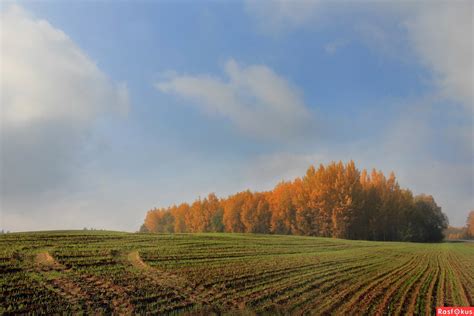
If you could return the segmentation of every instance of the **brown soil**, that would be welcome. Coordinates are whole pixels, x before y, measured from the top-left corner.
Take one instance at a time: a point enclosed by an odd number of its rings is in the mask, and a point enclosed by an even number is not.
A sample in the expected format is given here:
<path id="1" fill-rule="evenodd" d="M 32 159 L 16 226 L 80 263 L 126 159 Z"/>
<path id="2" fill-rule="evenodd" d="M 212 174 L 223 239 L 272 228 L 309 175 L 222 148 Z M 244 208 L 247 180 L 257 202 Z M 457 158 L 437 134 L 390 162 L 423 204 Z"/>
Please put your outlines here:
<path id="1" fill-rule="evenodd" d="M 90 304 L 91 298 L 89 294 L 83 290 L 73 282 L 66 278 L 57 278 L 49 282 L 52 287 L 54 288 L 56 293 L 63 297 L 74 306 L 80 306 L 82 310 L 87 310 L 91 308 Z"/>
<path id="2" fill-rule="evenodd" d="M 131 315 L 133 311 L 133 305 L 130 300 L 124 288 L 114 284 L 111 282 L 98 277 L 93 275 L 85 275 L 81 277 L 84 283 L 96 288 L 105 290 L 111 297 L 111 303 L 113 311 L 113 314 L 124 315 Z"/>
<path id="3" fill-rule="evenodd" d="M 44 273 L 48 271 L 60 271 L 64 273 L 61 276 L 53 279 L 44 278 L 46 283 L 53 287 L 56 293 L 68 300 L 72 304 L 85 310 L 94 311 L 93 302 L 98 299 L 91 290 L 90 287 L 98 289 L 98 292 L 106 291 L 111 297 L 110 304 L 114 314 L 121 315 L 131 315 L 133 311 L 133 305 L 129 299 L 127 294 L 123 288 L 103 279 L 93 275 L 78 275 L 80 280 L 79 285 L 69 278 L 67 274 L 73 274 L 74 272 L 58 262 L 47 252 L 43 252 L 37 254 L 34 260 L 35 264 L 39 272 Z M 109 302 L 103 302 L 106 304 Z"/>

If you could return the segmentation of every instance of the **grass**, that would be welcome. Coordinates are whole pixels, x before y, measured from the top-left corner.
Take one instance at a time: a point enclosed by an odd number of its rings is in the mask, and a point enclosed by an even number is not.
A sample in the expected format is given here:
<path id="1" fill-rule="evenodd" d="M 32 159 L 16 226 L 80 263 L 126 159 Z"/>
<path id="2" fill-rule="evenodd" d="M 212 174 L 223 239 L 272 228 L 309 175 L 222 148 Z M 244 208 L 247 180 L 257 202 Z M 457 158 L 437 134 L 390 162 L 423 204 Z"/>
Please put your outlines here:
<path id="1" fill-rule="evenodd" d="M 100 231 L 52 231 L 8 234 L 0 236 L 0 269 L 2 276 L 0 287 L 0 314 L 37 313 L 65 313 L 134 314 L 138 313 L 197 314 L 227 313 L 250 315 L 257 313 L 278 314 L 414 314 L 433 314 L 436 306 L 468 306 L 474 304 L 474 243 L 456 243 L 424 244 L 393 242 L 389 243 L 292 236 L 237 234 L 136 234 Z"/>

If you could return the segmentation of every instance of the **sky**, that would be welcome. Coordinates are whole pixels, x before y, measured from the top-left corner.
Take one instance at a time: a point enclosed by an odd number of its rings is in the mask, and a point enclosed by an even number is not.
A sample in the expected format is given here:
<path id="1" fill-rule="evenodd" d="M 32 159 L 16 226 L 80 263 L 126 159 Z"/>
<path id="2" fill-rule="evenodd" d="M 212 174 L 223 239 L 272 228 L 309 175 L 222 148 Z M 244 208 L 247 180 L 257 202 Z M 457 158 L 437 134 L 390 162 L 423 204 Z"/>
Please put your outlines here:
<path id="1" fill-rule="evenodd" d="M 211 192 L 223 197 L 241 190 L 268 190 L 280 181 L 302 176 L 310 165 L 352 159 L 359 168 L 377 168 L 387 173 L 394 171 L 401 186 L 414 192 L 432 194 L 454 226 L 463 226 L 469 210 L 474 209 L 474 3 L 469 1 L 254 1 L 2 1 L 0 11 L 0 94 L 1 98 L 0 127 L 1 229 L 11 231 L 93 228 L 132 231 L 139 230 L 147 210 L 204 197 Z"/>

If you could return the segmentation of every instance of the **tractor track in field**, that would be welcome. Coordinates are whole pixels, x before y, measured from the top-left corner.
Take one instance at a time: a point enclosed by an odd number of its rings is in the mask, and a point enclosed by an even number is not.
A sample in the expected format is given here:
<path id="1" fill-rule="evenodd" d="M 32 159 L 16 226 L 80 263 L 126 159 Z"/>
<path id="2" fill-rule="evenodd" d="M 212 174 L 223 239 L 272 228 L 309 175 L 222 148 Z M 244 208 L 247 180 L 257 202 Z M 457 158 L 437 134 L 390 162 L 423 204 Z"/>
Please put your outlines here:
<path id="1" fill-rule="evenodd" d="M 202 286 L 197 286 L 185 278 L 169 272 L 158 269 L 149 265 L 143 261 L 138 251 L 133 251 L 125 255 L 126 261 L 135 268 L 143 272 L 156 283 L 161 286 L 174 289 L 187 298 L 195 305 L 211 306 L 213 303 L 213 299 L 219 294 L 213 289 L 207 290 Z M 229 308 L 240 309 L 244 307 L 232 302 L 228 302 Z"/>
<path id="2" fill-rule="evenodd" d="M 94 301 L 98 301 L 100 304 L 109 306 L 111 310 L 112 314 L 123 315 L 131 315 L 133 311 L 133 305 L 122 287 L 118 286 L 107 280 L 98 277 L 94 275 L 87 275 L 79 274 L 61 264 L 54 259 L 49 252 L 42 252 L 35 255 L 34 263 L 37 271 L 41 276 L 46 285 L 54 290 L 59 295 L 65 298 L 67 301 L 75 306 L 79 306 L 85 311 L 94 311 L 95 308 Z M 50 278 L 46 274 L 54 271 L 63 273 L 61 276 Z M 105 292 L 108 296 L 100 300 L 98 295 Z"/>
<path id="3" fill-rule="evenodd" d="M 75 306 L 80 306 L 80 311 L 85 311 L 93 309 L 93 306 L 89 303 L 92 297 L 86 292 L 85 292 L 73 282 L 66 278 L 57 278 L 50 281 L 49 284 L 52 288 L 54 292 L 61 296 L 69 302 Z"/>
<path id="4" fill-rule="evenodd" d="M 177 275 L 161 270 L 152 267 L 143 261 L 138 252 L 139 251 L 132 251 L 126 255 L 126 259 L 129 264 L 138 269 L 144 272 L 155 281 L 159 284 L 166 287 L 178 288 L 181 290 L 186 289 L 192 285 L 188 280 Z"/>

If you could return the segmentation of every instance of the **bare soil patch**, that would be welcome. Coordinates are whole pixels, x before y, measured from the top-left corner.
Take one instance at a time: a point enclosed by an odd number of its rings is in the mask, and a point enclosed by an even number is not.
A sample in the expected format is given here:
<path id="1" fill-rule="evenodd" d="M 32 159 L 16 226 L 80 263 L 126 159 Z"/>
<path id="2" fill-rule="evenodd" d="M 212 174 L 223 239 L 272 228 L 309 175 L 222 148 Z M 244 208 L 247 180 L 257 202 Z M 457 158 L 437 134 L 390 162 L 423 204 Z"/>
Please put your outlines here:
<path id="1" fill-rule="evenodd" d="M 59 263 L 47 252 L 41 252 L 36 255 L 34 261 L 37 268 L 42 271 L 57 270 L 64 270 L 67 268 L 66 267 Z"/>

